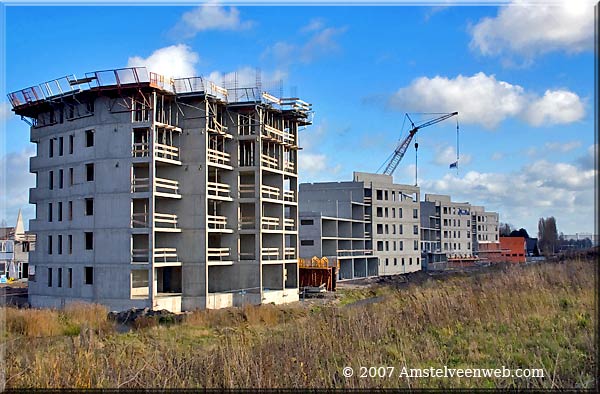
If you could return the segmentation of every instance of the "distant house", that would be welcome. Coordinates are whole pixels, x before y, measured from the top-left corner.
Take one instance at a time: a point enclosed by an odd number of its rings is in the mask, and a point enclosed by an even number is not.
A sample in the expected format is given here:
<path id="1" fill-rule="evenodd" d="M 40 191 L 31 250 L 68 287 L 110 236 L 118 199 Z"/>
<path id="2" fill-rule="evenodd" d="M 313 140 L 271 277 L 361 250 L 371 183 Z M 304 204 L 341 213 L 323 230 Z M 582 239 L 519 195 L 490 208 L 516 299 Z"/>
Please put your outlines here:
<path id="1" fill-rule="evenodd" d="M 500 246 L 502 250 L 502 260 L 506 262 L 515 263 L 526 263 L 526 238 L 522 237 L 500 237 Z"/>
<path id="2" fill-rule="evenodd" d="M 15 227 L 0 227 L 0 280 L 4 281 L 9 278 L 17 279 L 28 278 L 28 259 L 29 251 L 35 249 L 35 236 L 24 231 L 23 221 L 20 209 Z"/>
<path id="3" fill-rule="evenodd" d="M 539 254 L 538 243 L 538 239 L 536 238 L 526 238 L 526 252 L 527 256 L 538 256 Z"/>

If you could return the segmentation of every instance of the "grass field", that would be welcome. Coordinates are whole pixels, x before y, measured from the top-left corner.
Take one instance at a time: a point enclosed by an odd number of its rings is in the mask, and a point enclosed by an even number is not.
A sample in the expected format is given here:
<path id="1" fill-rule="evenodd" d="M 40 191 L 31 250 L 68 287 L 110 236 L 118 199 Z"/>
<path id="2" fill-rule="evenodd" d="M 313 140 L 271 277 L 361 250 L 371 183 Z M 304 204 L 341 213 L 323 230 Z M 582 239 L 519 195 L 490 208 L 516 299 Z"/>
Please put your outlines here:
<path id="1" fill-rule="evenodd" d="M 154 319 L 136 320 L 136 328 L 126 334 L 119 334 L 101 306 L 74 305 L 62 311 L 4 308 L 6 319 L 3 334 L 6 345 L 6 384 L 8 388 L 39 387 L 112 387 L 274 387 L 406 387 L 419 388 L 430 387 L 593 388 L 597 364 L 594 339 L 595 319 L 595 273 L 597 260 L 587 260 L 514 267 L 471 276 L 458 276 L 402 287 L 380 286 L 342 291 L 338 302 L 326 304 L 269 305 L 192 313 L 182 324 L 160 324 Z M 545 378 L 407 378 L 398 375 L 402 368 L 542 368 Z M 395 366 L 393 377 L 358 378 L 360 366 Z M 382 298 L 376 303 L 352 304 L 357 300 L 376 296 Z M 346 365 L 355 369 L 355 375 L 347 379 L 341 372 Z"/>

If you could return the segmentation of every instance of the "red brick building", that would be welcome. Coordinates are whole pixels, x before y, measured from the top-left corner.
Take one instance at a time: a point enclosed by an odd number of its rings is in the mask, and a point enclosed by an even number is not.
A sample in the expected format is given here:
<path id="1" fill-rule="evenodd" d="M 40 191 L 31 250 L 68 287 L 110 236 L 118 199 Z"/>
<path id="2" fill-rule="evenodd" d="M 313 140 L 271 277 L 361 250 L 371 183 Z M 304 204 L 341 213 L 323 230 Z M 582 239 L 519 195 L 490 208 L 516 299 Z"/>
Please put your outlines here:
<path id="1" fill-rule="evenodd" d="M 503 262 L 520 263 L 526 263 L 526 241 L 524 237 L 500 237 L 500 246 L 502 258 L 501 258 Z"/>

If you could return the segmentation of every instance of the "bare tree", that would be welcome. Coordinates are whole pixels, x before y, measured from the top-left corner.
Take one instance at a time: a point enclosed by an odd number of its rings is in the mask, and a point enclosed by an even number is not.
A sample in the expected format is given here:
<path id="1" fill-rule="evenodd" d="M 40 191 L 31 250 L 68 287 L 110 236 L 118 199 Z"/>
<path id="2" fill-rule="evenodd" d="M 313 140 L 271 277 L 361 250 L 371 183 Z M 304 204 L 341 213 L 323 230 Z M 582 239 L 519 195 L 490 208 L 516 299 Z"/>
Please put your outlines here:
<path id="1" fill-rule="evenodd" d="M 539 247 L 544 254 L 547 255 L 555 253 L 558 242 L 558 233 L 555 218 L 552 216 L 547 218 L 540 218 L 538 222 L 538 241 Z"/>
<path id="2" fill-rule="evenodd" d="M 500 223 L 499 228 L 499 235 L 502 237 L 506 237 L 510 236 L 511 231 L 515 228 L 510 224 L 508 223 Z"/>

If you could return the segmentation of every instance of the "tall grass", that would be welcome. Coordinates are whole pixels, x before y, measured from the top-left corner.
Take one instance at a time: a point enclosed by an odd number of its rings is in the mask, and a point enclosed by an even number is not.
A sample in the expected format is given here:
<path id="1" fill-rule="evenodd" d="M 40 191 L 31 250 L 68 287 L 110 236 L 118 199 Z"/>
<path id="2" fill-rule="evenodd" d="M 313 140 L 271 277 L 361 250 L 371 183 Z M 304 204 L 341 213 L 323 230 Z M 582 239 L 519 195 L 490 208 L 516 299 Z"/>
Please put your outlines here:
<path id="1" fill-rule="evenodd" d="M 504 271 L 470 277 L 456 277 L 443 281 L 429 281 L 422 285 L 374 292 L 385 295 L 383 301 L 369 305 L 347 306 L 333 304 L 311 309 L 299 304 L 284 307 L 266 306 L 192 313 L 182 325 L 152 327 L 124 334 L 104 333 L 85 346 L 69 337 L 34 338 L 24 330 L 9 328 L 11 310 L 7 309 L 7 335 L 16 340 L 7 342 L 7 387 L 253 387 L 413 387 L 501 387 L 522 388 L 591 387 L 596 364 L 594 344 L 594 262 L 571 262 L 524 267 L 511 267 Z M 396 368 L 439 368 L 447 367 L 480 368 L 544 368 L 546 378 L 433 378 L 409 379 L 396 376 L 389 378 L 344 378 L 342 368 L 350 365 L 357 372 L 360 366 L 392 366 Z M 24 314 L 42 311 L 17 311 Z"/>

